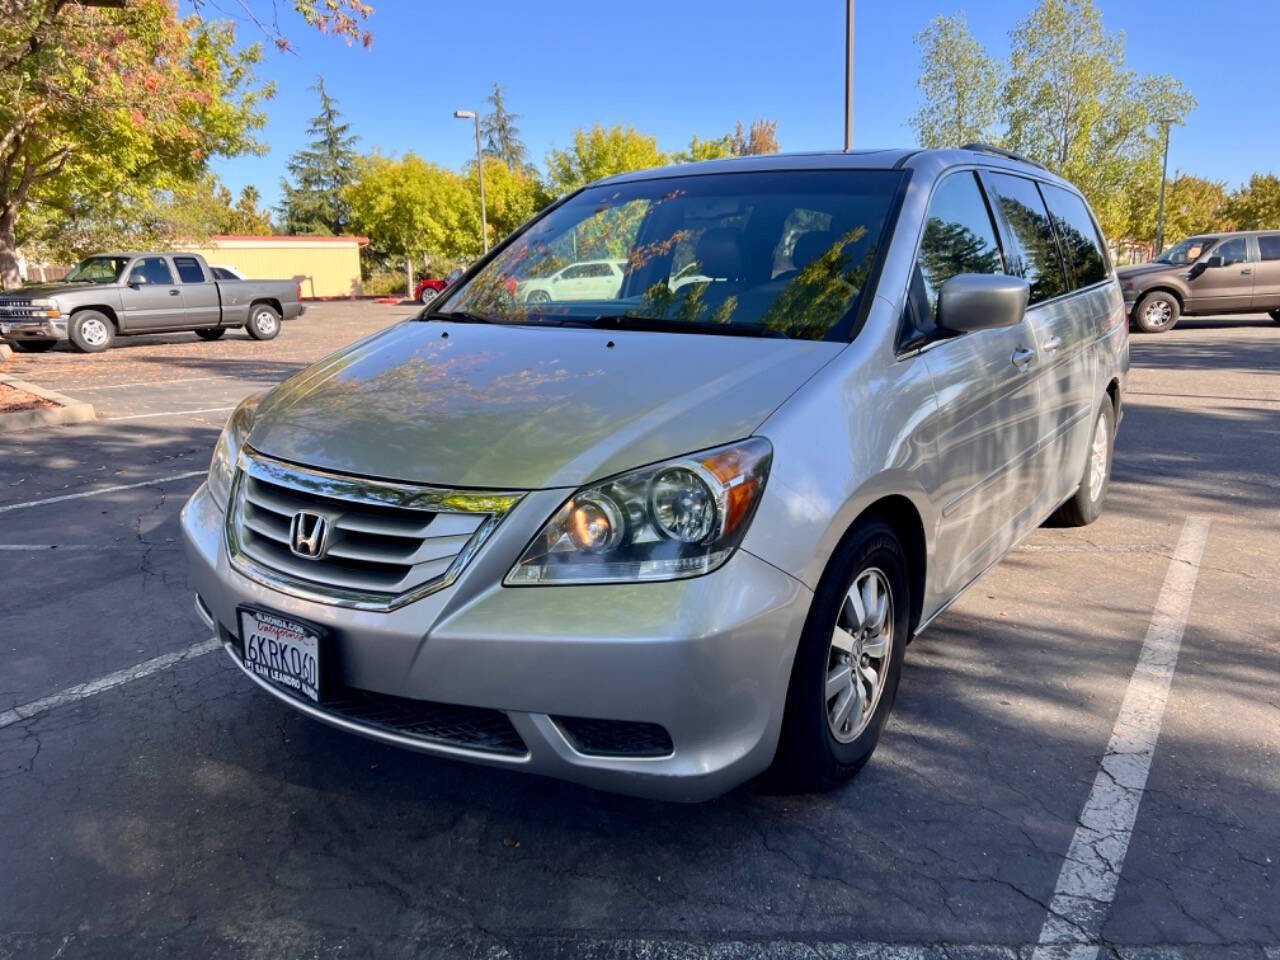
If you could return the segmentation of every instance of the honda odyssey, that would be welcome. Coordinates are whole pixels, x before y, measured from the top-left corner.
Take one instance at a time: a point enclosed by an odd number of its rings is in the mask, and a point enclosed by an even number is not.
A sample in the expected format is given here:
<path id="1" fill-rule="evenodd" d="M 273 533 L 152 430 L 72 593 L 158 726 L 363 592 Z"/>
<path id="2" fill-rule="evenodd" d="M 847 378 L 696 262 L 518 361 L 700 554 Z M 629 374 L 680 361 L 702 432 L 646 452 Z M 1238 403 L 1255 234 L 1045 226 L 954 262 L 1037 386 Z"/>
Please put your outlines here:
<path id="1" fill-rule="evenodd" d="M 198 611 L 245 677 L 283 703 L 333 727 L 429 754 L 545 774 L 608 790 L 679 800 L 707 799 L 767 770 L 792 789 L 827 789 L 854 774 L 870 757 L 896 697 L 908 642 L 1043 520 L 1086 525 L 1102 510 L 1129 362 L 1125 305 L 1097 223 L 1078 190 L 1042 168 L 990 147 L 823 153 L 726 159 L 614 176 L 560 199 L 467 271 L 420 315 L 353 344 L 235 409 L 217 443 L 208 477 L 182 511 Z M 620 282 L 596 294 L 532 301 L 517 292 L 576 263 L 619 263 Z"/>

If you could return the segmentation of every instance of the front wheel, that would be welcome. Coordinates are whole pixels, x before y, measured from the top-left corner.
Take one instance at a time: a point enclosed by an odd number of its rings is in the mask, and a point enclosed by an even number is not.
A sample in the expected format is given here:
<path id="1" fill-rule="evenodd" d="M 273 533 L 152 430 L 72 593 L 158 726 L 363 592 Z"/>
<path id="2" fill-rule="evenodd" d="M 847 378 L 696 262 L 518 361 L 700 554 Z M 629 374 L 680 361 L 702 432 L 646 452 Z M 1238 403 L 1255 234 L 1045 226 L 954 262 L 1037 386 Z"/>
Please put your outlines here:
<path id="1" fill-rule="evenodd" d="M 278 335 L 280 328 L 280 314 L 272 307 L 265 304 L 256 304 L 251 307 L 250 314 L 246 327 L 249 334 L 255 340 L 269 340 L 274 338 Z"/>
<path id="2" fill-rule="evenodd" d="M 532 290 L 525 298 L 525 302 L 531 304 L 545 304 L 550 302 L 551 298 L 549 292 L 542 290 Z"/>
<path id="3" fill-rule="evenodd" d="M 225 332 L 225 328 L 204 328 L 195 330 L 196 335 L 201 339 L 207 341 L 213 341 L 217 340 L 223 336 Z"/>
<path id="4" fill-rule="evenodd" d="M 1115 409 L 1109 396 L 1104 399 L 1091 432 L 1088 453 L 1078 491 L 1050 517 L 1050 524 L 1058 526 L 1084 526 L 1093 523 L 1101 514 L 1109 486 L 1114 449 L 1115 423 Z"/>
<path id="5" fill-rule="evenodd" d="M 439 291 L 431 287 L 424 287 L 419 296 L 419 302 L 425 306 L 430 305 L 439 295 Z"/>
<path id="6" fill-rule="evenodd" d="M 73 314 L 68 330 L 68 336 L 73 350 L 84 353 L 92 353 L 103 352 L 111 346 L 114 338 L 114 326 L 109 317 L 99 311 L 85 310 Z"/>
<path id="7" fill-rule="evenodd" d="M 793 791 L 827 790 L 853 777 L 870 758 L 895 700 L 909 631 L 909 585 L 903 548 L 892 529 L 878 520 L 859 525 L 836 552 L 813 600 L 794 661 L 778 752 L 771 775 L 780 787 Z"/>
<path id="8" fill-rule="evenodd" d="M 48 351 L 56 345 L 56 340 L 49 339 L 47 340 L 22 340 L 8 341 L 15 352 L 26 353 L 40 353 Z"/>
<path id="9" fill-rule="evenodd" d="M 1144 296 L 1137 304 L 1133 313 L 1133 321 L 1140 330 L 1147 333 L 1164 333 L 1174 328 L 1180 316 L 1180 306 L 1176 297 L 1164 291 L 1155 291 Z"/>

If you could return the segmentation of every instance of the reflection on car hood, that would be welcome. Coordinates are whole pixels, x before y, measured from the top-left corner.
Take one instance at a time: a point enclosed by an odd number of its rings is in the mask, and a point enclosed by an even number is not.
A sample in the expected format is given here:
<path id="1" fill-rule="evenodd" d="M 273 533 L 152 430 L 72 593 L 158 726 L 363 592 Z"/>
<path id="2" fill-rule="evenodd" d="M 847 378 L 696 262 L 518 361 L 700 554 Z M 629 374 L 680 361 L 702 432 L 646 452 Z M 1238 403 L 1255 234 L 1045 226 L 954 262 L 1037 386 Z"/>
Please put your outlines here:
<path id="1" fill-rule="evenodd" d="M 1129 279 L 1143 275 L 1189 269 L 1188 264 L 1178 267 L 1169 263 L 1151 263 L 1139 264 L 1117 267 L 1116 272 L 1121 279 Z"/>
<path id="2" fill-rule="evenodd" d="M 842 349 L 845 344 L 703 335 L 407 322 L 351 346 L 281 384 L 263 402 L 248 443 L 264 454 L 305 465 L 346 473 L 440 485 L 519 489 L 574 486 L 633 467 L 748 436 L 796 389 Z"/>
<path id="3" fill-rule="evenodd" d="M 13 299 L 38 299 L 47 298 L 61 294 L 70 293 L 85 289 L 91 286 L 90 284 L 49 282 L 42 284 L 29 284 L 7 292 L 0 292 L 0 299 L 4 300 Z"/>

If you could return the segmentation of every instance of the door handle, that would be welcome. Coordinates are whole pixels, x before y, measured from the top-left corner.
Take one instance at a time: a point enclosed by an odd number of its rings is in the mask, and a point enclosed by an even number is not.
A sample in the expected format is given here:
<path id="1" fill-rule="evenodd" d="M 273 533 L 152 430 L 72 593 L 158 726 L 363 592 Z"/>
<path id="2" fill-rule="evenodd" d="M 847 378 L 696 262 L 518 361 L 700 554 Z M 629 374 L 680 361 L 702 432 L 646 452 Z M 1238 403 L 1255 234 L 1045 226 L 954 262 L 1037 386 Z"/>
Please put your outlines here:
<path id="1" fill-rule="evenodd" d="M 1240 275 L 1245 276 L 1252 275 L 1253 271 L 1252 268 L 1246 268 L 1240 270 Z"/>
<path id="2" fill-rule="evenodd" d="M 1026 368 L 1035 359 L 1036 353 L 1032 348 L 1020 347 L 1013 352 L 1011 360 L 1013 365 L 1021 370 Z"/>
<path id="3" fill-rule="evenodd" d="M 170 289 L 168 292 L 170 296 L 180 296 L 180 291 L 176 289 Z"/>
<path id="4" fill-rule="evenodd" d="M 1042 345 L 1047 352 L 1052 353 L 1056 352 L 1062 345 L 1062 338 L 1058 336 L 1052 336 Z"/>

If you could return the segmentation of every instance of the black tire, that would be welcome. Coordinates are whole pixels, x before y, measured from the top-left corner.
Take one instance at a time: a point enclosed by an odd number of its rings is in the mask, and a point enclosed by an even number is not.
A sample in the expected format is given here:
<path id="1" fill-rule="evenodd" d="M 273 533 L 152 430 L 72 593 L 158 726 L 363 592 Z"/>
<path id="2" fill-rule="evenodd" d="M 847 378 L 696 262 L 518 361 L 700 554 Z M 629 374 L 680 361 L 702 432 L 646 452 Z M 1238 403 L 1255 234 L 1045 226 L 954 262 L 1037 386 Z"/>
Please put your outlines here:
<path id="1" fill-rule="evenodd" d="M 206 341 L 214 341 L 220 339 L 226 332 L 226 328 L 203 328 L 194 331 L 199 338 Z"/>
<path id="2" fill-rule="evenodd" d="M 1181 311 L 1179 302 L 1174 295 L 1165 291 L 1154 291 L 1143 296 L 1135 306 L 1132 316 L 1133 323 L 1142 331 L 1148 333 L 1163 333 L 1173 329 L 1179 320 Z"/>
<path id="3" fill-rule="evenodd" d="M 440 291 L 430 287 L 424 287 L 419 295 L 419 302 L 424 306 L 430 305 L 439 295 Z"/>
<path id="4" fill-rule="evenodd" d="M 1270 311 L 1270 316 L 1275 322 L 1280 323 L 1280 309 Z"/>
<path id="5" fill-rule="evenodd" d="M 1108 490 L 1113 461 L 1115 432 L 1115 410 L 1110 396 L 1104 398 L 1092 428 L 1079 487 L 1074 495 L 1057 509 L 1049 520 L 1049 525 L 1078 527 L 1091 524 L 1101 515 Z M 1101 465 L 1099 482 L 1094 484 L 1095 454 L 1105 454 L 1105 462 Z M 1102 448 L 1094 449 L 1100 442 Z"/>
<path id="6" fill-rule="evenodd" d="M 81 310 L 72 315 L 68 330 L 68 336 L 73 350 L 84 353 L 96 353 L 106 351 L 114 341 L 115 329 L 113 322 L 106 314 L 95 310 Z"/>
<path id="7" fill-rule="evenodd" d="M 8 341 L 15 352 L 24 353 L 40 353 L 48 351 L 56 345 L 57 341 L 49 339 L 50 340 L 20 340 Z"/>
<path id="8" fill-rule="evenodd" d="M 855 527 L 836 551 L 814 597 L 794 661 L 777 755 L 769 777 L 775 787 L 790 792 L 807 792 L 830 789 L 850 779 L 871 757 L 896 697 L 909 630 L 910 590 L 903 548 L 892 530 L 881 521 L 870 521 Z M 828 700 L 828 682 L 839 672 L 841 654 L 833 642 L 836 625 L 845 619 L 846 598 L 862 578 L 879 573 L 889 590 L 883 607 L 891 616 L 885 627 L 889 648 L 880 662 L 879 695 L 864 712 L 860 732 L 852 726 L 846 731 L 852 738 L 844 742 L 837 738 L 830 709 L 838 709 L 843 692 Z M 862 638 L 854 634 L 855 654 L 861 649 Z"/>
<path id="9" fill-rule="evenodd" d="M 545 304 L 550 302 L 551 298 L 549 292 L 542 290 L 533 290 L 525 298 L 525 302 L 529 304 Z"/>
<path id="10" fill-rule="evenodd" d="M 281 318 L 279 312 L 269 305 L 264 303 L 256 303 L 251 306 L 246 328 L 250 336 L 256 340 L 270 340 L 279 335 Z"/>

